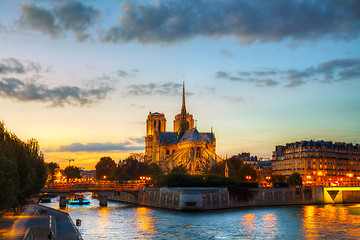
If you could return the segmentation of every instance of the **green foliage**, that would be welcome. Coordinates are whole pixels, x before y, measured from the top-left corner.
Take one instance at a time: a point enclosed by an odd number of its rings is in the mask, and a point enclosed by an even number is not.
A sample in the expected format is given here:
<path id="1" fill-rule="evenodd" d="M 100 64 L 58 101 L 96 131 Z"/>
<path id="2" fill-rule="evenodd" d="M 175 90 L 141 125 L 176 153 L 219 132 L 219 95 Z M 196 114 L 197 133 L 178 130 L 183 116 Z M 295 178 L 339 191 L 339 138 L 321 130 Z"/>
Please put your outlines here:
<path id="1" fill-rule="evenodd" d="M 3 122 L 0 122 L 0 187 L 1 191 L 0 202 L 0 212 L 24 206 L 32 196 L 40 192 L 46 181 L 47 175 L 47 169 L 38 143 L 35 139 L 31 139 L 26 142 L 22 142 L 15 134 L 11 133 L 6 130 Z"/>
<path id="2" fill-rule="evenodd" d="M 53 183 L 56 177 L 55 176 L 55 169 L 60 167 L 59 166 L 58 164 L 54 162 L 49 162 L 51 163 L 46 163 L 47 171 L 48 179 L 48 183 Z"/>
<path id="3" fill-rule="evenodd" d="M 173 174 L 177 173 L 182 174 L 187 174 L 187 171 L 185 166 L 181 165 L 173 168 L 172 168 L 170 173 Z"/>
<path id="4" fill-rule="evenodd" d="M 114 172 L 114 179 L 120 181 L 133 180 L 137 180 L 142 176 L 151 176 L 155 177 L 157 175 L 161 175 L 161 170 L 159 166 L 155 163 L 152 163 L 149 165 L 143 162 L 139 162 L 138 160 L 134 159 L 132 155 L 125 160 L 125 162 L 117 167 Z M 156 179 L 158 178 L 154 178 L 152 179 Z"/>
<path id="5" fill-rule="evenodd" d="M 174 187 L 222 187 L 235 186 L 237 183 L 233 180 L 232 179 L 217 175 L 192 175 L 181 173 L 176 173 L 178 172 L 174 173 L 171 173 L 165 176 L 160 183 L 161 186 Z"/>
<path id="6" fill-rule="evenodd" d="M 301 187 L 302 185 L 302 178 L 300 174 L 301 173 L 295 172 L 293 173 L 286 179 L 286 183 L 291 187 Z"/>
<path id="7" fill-rule="evenodd" d="M 256 170 L 252 168 L 248 165 L 244 165 L 241 159 L 240 159 L 236 157 L 231 157 L 230 159 L 226 160 L 227 161 L 229 178 L 232 178 L 236 180 L 240 183 L 243 182 L 247 182 L 250 180 L 246 179 L 246 176 L 251 176 L 251 180 L 250 181 L 256 181 L 257 177 L 257 175 Z M 218 175 L 222 176 L 225 176 L 225 160 L 212 166 L 210 169 L 209 173 Z"/>
<path id="8" fill-rule="evenodd" d="M 286 181 L 286 176 L 282 175 L 272 175 L 271 177 L 271 181 L 274 183 L 285 183 Z"/>
<path id="9" fill-rule="evenodd" d="M 103 179 L 109 180 L 113 179 L 114 171 L 116 168 L 116 163 L 110 158 L 112 157 L 102 157 L 95 167 L 96 171 L 96 179 L 101 180 L 105 180 Z"/>
<path id="10" fill-rule="evenodd" d="M 58 164 L 54 162 L 51 162 L 46 164 L 47 168 L 48 175 L 52 176 L 55 175 L 55 169 L 60 167 L 59 166 Z"/>
<path id="11" fill-rule="evenodd" d="M 81 178 L 80 168 L 75 166 L 69 166 L 64 169 L 64 174 L 68 180 L 69 179 Z"/>

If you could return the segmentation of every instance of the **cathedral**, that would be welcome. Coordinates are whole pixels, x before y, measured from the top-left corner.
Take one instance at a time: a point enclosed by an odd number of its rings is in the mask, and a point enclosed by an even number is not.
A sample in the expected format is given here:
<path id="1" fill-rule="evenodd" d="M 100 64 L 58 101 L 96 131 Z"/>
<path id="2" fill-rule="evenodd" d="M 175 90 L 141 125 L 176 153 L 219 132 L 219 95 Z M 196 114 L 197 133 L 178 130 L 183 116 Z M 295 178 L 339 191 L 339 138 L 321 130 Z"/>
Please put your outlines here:
<path id="1" fill-rule="evenodd" d="M 150 112 L 146 121 L 145 154 L 145 162 L 150 163 L 155 163 L 159 165 L 163 172 L 168 172 L 173 168 L 179 166 L 184 166 L 190 174 L 198 174 L 203 173 L 209 169 L 214 164 L 222 160 L 219 156 L 216 155 L 216 143 L 215 134 L 211 132 L 199 132 L 194 125 L 193 115 L 186 112 L 185 99 L 185 88 L 183 84 L 182 106 L 181 113 L 175 116 L 173 132 L 166 132 L 166 119 L 164 114 L 158 112 L 152 113 Z"/>

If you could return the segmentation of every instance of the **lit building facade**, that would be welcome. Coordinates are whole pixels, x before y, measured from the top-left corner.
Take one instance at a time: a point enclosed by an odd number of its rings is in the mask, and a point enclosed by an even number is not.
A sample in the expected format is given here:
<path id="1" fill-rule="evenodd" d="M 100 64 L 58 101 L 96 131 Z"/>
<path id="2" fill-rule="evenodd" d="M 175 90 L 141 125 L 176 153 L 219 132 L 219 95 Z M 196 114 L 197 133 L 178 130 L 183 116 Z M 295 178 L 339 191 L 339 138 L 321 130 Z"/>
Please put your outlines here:
<path id="1" fill-rule="evenodd" d="M 272 168 L 273 174 L 288 176 L 295 172 L 301 173 L 304 185 L 313 186 L 360 186 L 360 144 L 353 145 L 352 143 L 334 143 L 330 141 L 300 141 L 302 142 L 289 143 L 284 146 L 278 146 L 277 145 L 272 157 Z"/>
<path id="2" fill-rule="evenodd" d="M 249 165 L 254 169 L 256 170 L 258 166 L 258 161 L 257 156 L 251 156 L 250 153 L 244 152 L 243 153 L 236 155 L 232 156 L 234 157 L 241 160 L 245 165 Z"/>
<path id="3" fill-rule="evenodd" d="M 199 132 L 194 126 L 194 122 L 193 115 L 186 112 L 185 99 L 185 89 L 183 85 L 182 107 L 181 112 L 175 116 L 173 132 L 166 132 L 166 119 L 164 114 L 156 112 L 152 113 L 150 112 L 146 121 L 145 154 L 145 162 L 150 163 L 154 162 L 159 165 L 163 172 L 168 172 L 173 168 L 179 166 L 184 166 L 190 174 L 202 173 L 208 170 L 215 163 L 222 160 L 219 156 L 216 155 L 216 141 L 215 134 L 211 132 Z"/>

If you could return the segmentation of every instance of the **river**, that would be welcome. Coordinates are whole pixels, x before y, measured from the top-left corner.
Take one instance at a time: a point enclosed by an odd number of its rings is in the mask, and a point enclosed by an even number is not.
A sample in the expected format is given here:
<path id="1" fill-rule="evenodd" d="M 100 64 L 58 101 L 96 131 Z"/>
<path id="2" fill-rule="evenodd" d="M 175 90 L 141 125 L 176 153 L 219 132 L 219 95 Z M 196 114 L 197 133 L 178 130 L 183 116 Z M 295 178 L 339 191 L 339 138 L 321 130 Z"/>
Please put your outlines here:
<path id="1" fill-rule="evenodd" d="M 271 207 L 244 208 L 221 211 L 199 212 L 182 212 L 135 206 L 121 203 L 109 202 L 107 207 L 99 207 L 99 201 L 88 194 L 84 194 L 92 203 L 86 206 L 68 206 L 65 211 L 69 213 L 74 222 L 78 219 L 82 219 L 82 225 L 78 228 L 84 240 L 101 239 L 360 239 L 360 204 L 346 205 L 318 205 Z M 51 203 L 42 204 L 57 209 L 59 198 L 54 198 Z"/>

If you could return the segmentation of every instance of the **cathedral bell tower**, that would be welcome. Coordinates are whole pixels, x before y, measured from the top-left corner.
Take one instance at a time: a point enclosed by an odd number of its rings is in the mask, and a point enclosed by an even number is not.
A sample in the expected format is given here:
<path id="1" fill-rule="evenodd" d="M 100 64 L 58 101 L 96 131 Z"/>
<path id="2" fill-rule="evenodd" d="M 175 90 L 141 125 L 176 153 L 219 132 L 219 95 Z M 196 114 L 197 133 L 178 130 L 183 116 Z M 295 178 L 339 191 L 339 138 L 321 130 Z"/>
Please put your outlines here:
<path id="1" fill-rule="evenodd" d="M 153 113 L 150 112 L 147 119 L 146 124 L 146 135 L 149 136 L 155 135 L 157 133 L 166 131 L 166 119 L 164 114 L 158 113 L 157 112 Z"/>
<path id="2" fill-rule="evenodd" d="M 155 147 L 159 138 L 157 137 L 160 132 L 166 132 L 166 120 L 165 115 L 157 112 L 153 113 L 150 112 L 146 121 L 146 126 L 145 147 L 145 161 L 148 162 L 154 161 L 154 159 L 156 155 L 156 149 Z"/>

